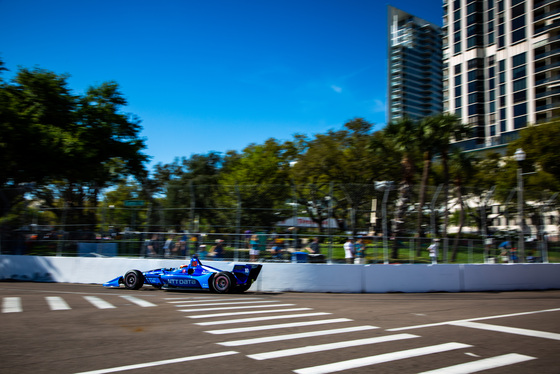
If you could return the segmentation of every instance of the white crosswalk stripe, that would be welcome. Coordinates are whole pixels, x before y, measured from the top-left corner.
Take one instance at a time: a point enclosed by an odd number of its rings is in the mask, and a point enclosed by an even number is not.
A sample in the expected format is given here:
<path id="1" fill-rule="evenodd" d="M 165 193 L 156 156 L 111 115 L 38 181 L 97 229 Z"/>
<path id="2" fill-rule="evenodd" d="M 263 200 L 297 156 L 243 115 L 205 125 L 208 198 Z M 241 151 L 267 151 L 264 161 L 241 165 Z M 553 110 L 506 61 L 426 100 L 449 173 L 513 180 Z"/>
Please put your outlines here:
<path id="1" fill-rule="evenodd" d="M 214 334 L 229 334 L 245 332 L 252 332 L 261 330 L 282 329 L 287 328 L 309 326 L 322 324 L 326 324 L 346 322 L 350 322 L 353 320 L 346 318 L 335 318 L 337 319 L 317 320 L 302 322 L 286 323 L 282 324 L 266 325 L 227 329 L 206 331 L 207 333 Z"/>
<path id="2" fill-rule="evenodd" d="M 397 335 L 392 335 L 369 338 L 346 341 L 296 348 L 280 350 L 270 352 L 248 355 L 248 357 L 257 360 L 261 360 L 291 356 L 325 351 L 371 344 L 375 344 L 398 340 L 409 339 L 418 337 L 417 335 L 407 334 L 395 334 Z"/>
<path id="3" fill-rule="evenodd" d="M 109 309 L 116 308 L 115 306 L 111 304 L 104 300 L 94 296 L 84 296 L 84 298 L 94 306 L 100 309 Z"/>
<path id="4" fill-rule="evenodd" d="M 294 314 L 275 316 L 268 316 L 248 318 L 227 320 L 195 323 L 195 325 L 206 326 L 224 324 L 242 323 L 263 321 L 270 320 L 289 319 L 294 318 L 298 318 L 318 316 L 328 315 L 332 313 L 320 312 L 316 312 L 312 313 Z"/>
<path id="5" fill-rule="evenodd" d="M 3 299 L 2 308 L 2 313 L 15 313 L 20 312 L 22 311 L 21 298 L 19 297 L 7 297 Z"/>
<path id="6" fill-rule="evenodd" d="M 178 310 L 181 312 L 202 312 L 206 311 L 227 310 L 232 310 L 232 305 L 230 305 L 225 307 L 209 308 L 184 309 Z M 268 308 L 273 307 L 270 305 L 257 305 L 243 306 L 239 306 L 235 305 L 235 310 L 244 309 L 266 308 Z M 275 307 L 294 306 L 294 304 L 276 304 L 272 306 Z"/>
<path id="7" fill-rule="evenodd" d="M 212 306 L 217 306 L 215 305 L 222 306 L 222 305 L 235 306 L 245 304 L 257 304 L 272 303 L 276 303 L 276 301 L 264 301 L 260 300 L 258 301 L 239 301 L 234 303 L 232 302 L 221 302 L 203 303 L 195 304 L 189 305 L 191 304 L 184 305 L 186 304 L 176 305 L 176 307 L 191 307 Z"/>
<path id="8" fill-rule="evenodd" d="M 454 343 L 447 343 L 431 346 L 412 349 L 394 352 L 372 356 L 349 360 L 328 364 L 294 370 L 295 373 L 300 374 L 324 374 L 353 369 L 398 360 L 416 357 L 459 349 L 471 347 L 471 345 L 453 342 Z"/>
<path id="9" fill-rule="evenodd" d="M 229 312 L 210 314 L 197 315 L 191 316 L 187 316 L 188 318 L 195 319 L 207 318 L 224 317 L 232 316 L 247 315 L 255 314 L 272 313 L 281 313 L 297 311 L 301 311 L 312 310 L 312 308 L 287 308 L 285 309 L 277 309 L 267 310 L 251 311 L 233 312 Z M 279 305 L 274 305 L 277 306 Z"/>
<path id="10" fill-rule="evenodd" d="M 483 359 L 477 361 L 451 366 L 429 371 L 426 371 L 418 374 L 464 374 L 482 371 L 510 365 L 535 359 L 537 358 L 534 357 L 512 353 L 494 357 Z"/>
<path id="11" fill-rule="evenodd" d="M 277 335 L 265 337 L 238 340 L 216 343 L 223 346 L 241 346 L 281 341 L 286 340 L 291 340 L 322 336 L 364 331 L 368 330 L 377 329 L 379 327 L 366 325 L 364 326 L 356 326 L 345 328 L 333 329 L 298 333 L 281 335 Z"/>
<path id="12" fill-rule="evenodd" d="M 157 306 L 157 305 L 145 300 L 137 298 L 137 297 L 126 295 L 119 296 L 139 306 L 144 307 L 153 307 Z"/>
<path id="13" fill-rule="evenodd" d="M 168 301 L 168 303 L 175 304 L 184 304 L 185 307 L 192 303 L 192 304 L 196 303 L 205 302 L 220 302 L 231 301 L 235 302 L 235 301 L 239 302 L 240 298 L 230 298 L 232 299 L 224 298 L 219 299 L 201 298 L 203 299 L 191 300 L 178 300 Z M 245 298 L 244 297 L 243 302 L 248 301 L 259 300 L 263 300 L 259 298 Z M 214 305 L 212 304 L 207 304 L 210 305 Z M 267 302 L 271 302 L 273 301 L 269 301 Z M 268 301 L 263 301 L 266 302 Z"/>
<path id="14" fill-rule="evenodd" d="M 70 310 L 71 308 L 62 297 L 56 296 L 51 296 L 45 298 L 51 310 Z"/>

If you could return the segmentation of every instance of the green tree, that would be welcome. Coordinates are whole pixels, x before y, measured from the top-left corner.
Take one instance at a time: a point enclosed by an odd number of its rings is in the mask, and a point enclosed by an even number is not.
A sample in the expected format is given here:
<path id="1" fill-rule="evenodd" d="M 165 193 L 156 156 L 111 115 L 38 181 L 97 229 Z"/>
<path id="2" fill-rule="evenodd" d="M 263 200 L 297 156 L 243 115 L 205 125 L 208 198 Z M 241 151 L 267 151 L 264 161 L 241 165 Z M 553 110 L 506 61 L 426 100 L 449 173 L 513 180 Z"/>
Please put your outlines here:
<path id="1" fill-rule="evenodd" d="M 449 161 L 449 168 L 451 177 L 452 177 L 455 188 L 455 194 L 459 207 L 459 214 L 458 231 L 454 240 L 451 261 L 455 262 L 457 258 L 459 241 L 465 222 L 466 212 L 465 214 L 464 191 L 464 186 L 475 173 L 475 166 L 476 158 L 471 154 L 462 152 L 457 149 L 451 153 Z"/>
<path id="2" fill-rule="evenodd" d="M 395 214 L 392 231 L 395 238 L 399 238 L 404 234 L 405 220 L 406 213 L 410 206 L 412 195 L 412 188 L 415 172 L 415 161 L 418 156 L 418 122 L 405 118 L 397 122 L 388 124 L 384 131 L 387 137 L 392 138 L 395 149 L 402 156 L 401 163 L 401 179 L 399 185 L 399 195 L 395 205 Z M 394 239 L 391 258 L 398 259 L 399 240 Z"/>
<path id="3" fill-rule="evenodd" d="M 306 143 L 305 152 L 299 155 L 297 164 L 293 168 L 293 179 L 296 189 L 298 203 L 305 208 L 309 217 L 322 228 L 322 222 L 331 214 L 339 222 L 343 222 L 342 217 L 346 218 L 348 228 L 355 233 L 356 227 L 356 219 L 360 217 L 358 213 L 361 207 L 367 204 L 367 209 L 369 213 L 373 190 L 373 181 L 383 174 L 384 156 L 372 146 L 372 131 L 373 125 L 361 118 L 356 118 L 345 123 L 343 130 L 335 131 L 331 130 L 324 134 L 318 134 Z M 337 187 L 334 191 L 333 184 Z"/>
<path id="4" fill-rule="evenodd" d="M 5 189 L 16 188 L 23 183 L 35 183 L 35 193 L 47 204 L 60 205 L 66 208 L 79 207 L 96 207 L 100 190 L 115 183 L 125 175 L 140 177 L 145 174 L 144 164 L 147 159 L 141 152 L 145 146 L 143 140 L 137 137 L 140 130 L 139 121 L 132 116 L 121 112 L 121 108 L 127 104 L 114 81 L 90 88 L 83 97 L 73 94 L 67 84 L 68 75 L 58 75 L 45 69 L 20 69 L 11 83 L 2 83 L 0 90 L 0 159 L 5 167 L 0 172 L 0 186 Z M 86 221 L 94 224 L 95 212 L 86 210 L 74 210 Z M 12 202 L 3 200 L 2 213 L 6 212 Z"/>
<path id="5" fill-rule="evenodd" d="M 174 164 L 162 165 L 158 164 L 155 168 L 154 178 L 162 188 L 162 192 L 166 197 L 162 203 L 164 208 L 168 209 L 165 215 L 166 224 L 173 226 L 176 231 L 186 227 L 190 230 L 195 230 L 194 223 L 195 218 L 206 224 L 215 223 L 215 211 L 217 207 L 214 199 L 217 189 L 218 179 L 223 158 L 218 152 L 210 152 L 206 154 L 196 154 L 187 159 L 175 160 Z"/>
<path id="6" fill-rule="evenodd" d="M 242 226 L 261 227 L 272 227 L 280 220 L 286 218 L 279 214 L 290 196 L 288 185 L 289 171 L 289 160 L 294 151 L 293 142 L 281 143 L 271 138 L 261 145 L 252 144 L 245 148 L 241 154 L 231 152 L 226 156 L 219 178 L 220 190 L 215 198 L 225 210 L 221 213 L 230 212 L 229 216 L 225 220 L 229 222 L 239 222 Z M 236 216 L 242 211 L 242 216 Z M 230 213 L 236 211 L 236 215 Z"/>

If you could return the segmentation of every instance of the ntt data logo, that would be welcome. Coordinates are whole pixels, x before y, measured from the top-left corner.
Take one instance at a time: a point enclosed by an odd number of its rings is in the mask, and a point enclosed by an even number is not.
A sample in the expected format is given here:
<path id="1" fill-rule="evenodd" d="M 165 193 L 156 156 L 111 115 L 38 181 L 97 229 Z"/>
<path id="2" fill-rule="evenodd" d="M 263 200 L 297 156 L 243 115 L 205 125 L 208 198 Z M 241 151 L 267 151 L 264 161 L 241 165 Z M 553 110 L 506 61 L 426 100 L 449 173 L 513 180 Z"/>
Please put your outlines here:
<path id="1" fill-rule="evenodd" d="M 191 286 L 196 285 L 199 283 L 195 280 L 189 279 L 169 279 L 169 284 L 177 286 Z"/>

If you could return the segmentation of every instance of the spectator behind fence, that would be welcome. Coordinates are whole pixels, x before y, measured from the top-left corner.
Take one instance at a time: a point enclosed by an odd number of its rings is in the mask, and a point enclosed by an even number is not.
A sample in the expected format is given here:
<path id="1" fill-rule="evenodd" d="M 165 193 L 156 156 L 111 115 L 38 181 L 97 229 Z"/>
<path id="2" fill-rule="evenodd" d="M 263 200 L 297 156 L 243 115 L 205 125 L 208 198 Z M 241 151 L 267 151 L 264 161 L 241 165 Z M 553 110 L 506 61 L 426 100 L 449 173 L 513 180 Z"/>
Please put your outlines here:
<path id="1" fill-rule="evenodd" d="M 358 238 L 355 244 L 354 245 L 354 251 L 357 258 L 363 258 L 365 255 L 365 247 L 362 238 Z"/>
<path id="2" fill-rule="evenodd" d="M 258 237 L 257 235 L 253 235 L 252 237 L 251 235 L 250 246 L 251 246 L 249 251 L 250 257 L 250 262 L 254 262 L 258 261 L 259 255 L 259 248 Z"/>
<path id="3" fill-rule="evenodd" d="M 352 264 L 354 260 L 354 247 L 353 238 L 348 238 L 345 244 L 344 245 L 345 257 L 347 265 L 348 264 Z"/>
<path id="4" fill-rule="evenodd" d="M 308 247 L 306 247 L 306 249 L 309 253 L 314 254 L 320 254 L 320 248 L 319 239 L 314 237 Z"/>
<path id="5" fill-rule="evenodd" d="M 224 256 L 225 250 L 223 246 L 223 240 L 221 239 L 217 239 L 216 241 L 216 245 L 213 247 L 211 251 L 214 258 L 214 259 L 219 260 L 223 260 Z"/>
<path id="6" fill-rule="evenodd" d="M 439 239 L 434 239 L 432 243 L 428 248 L 429 256 L 432 262 L 432 264 L 437 264 L 438 252 Z"/>

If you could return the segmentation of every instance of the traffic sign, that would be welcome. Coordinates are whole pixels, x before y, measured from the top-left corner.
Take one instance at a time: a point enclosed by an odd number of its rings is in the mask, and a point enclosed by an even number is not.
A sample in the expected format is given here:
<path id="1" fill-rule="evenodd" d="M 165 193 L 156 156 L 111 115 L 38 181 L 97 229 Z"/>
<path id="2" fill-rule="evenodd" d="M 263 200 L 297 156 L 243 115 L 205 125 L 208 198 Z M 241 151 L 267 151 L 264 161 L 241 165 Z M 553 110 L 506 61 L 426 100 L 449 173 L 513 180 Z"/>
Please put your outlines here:
<path id="1" fill-rule="evenodd" d="M 145 205 L 145 201 L 143 200 L 125 200 L 124 202 L 124 206 L 130 207 L 143 206 Z"/>

